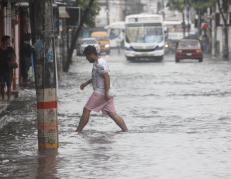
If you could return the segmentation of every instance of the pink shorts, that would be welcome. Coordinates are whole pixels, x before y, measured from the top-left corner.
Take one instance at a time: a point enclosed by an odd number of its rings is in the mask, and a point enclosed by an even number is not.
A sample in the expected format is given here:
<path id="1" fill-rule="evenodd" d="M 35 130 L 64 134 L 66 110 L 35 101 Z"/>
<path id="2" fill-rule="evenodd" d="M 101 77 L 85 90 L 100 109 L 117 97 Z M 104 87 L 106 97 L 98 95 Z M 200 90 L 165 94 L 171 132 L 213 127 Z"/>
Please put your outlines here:
<path id="1" fill-rule="evenodd" d="M 114 99 L 112 96 L 107 102 L 105 99 L 104 95 L 94 92 L 93 93 L 89 99 L 85 106 L 85 108 L 91 111 L 99 112 L 101 111 L 105 114 L 110 113 L 114 113 L 116 112 L 114 104 Z"/>

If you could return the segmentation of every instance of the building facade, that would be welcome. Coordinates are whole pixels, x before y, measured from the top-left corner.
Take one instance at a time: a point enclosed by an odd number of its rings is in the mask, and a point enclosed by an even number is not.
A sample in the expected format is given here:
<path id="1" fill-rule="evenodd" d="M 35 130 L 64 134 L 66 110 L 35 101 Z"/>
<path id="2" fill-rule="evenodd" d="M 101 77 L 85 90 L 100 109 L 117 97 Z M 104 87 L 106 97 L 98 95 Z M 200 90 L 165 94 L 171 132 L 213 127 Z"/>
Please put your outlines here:
<path id="1" fill-rule="evenodd" d="M 101 8 L 99 13 L 96 17 L 96 26 L 99 27 L 104 27 L 111 23 L 121 21 L 125 20 L 124 19 L 125 13 L 125 9 L 126 1 L 124 0 L 99 0 L 100 8 Z"/>
<path id="2" fill-rule="evenodd" d="M 15 69 L 14 71 L 12 87 L 15 92 L 16 89 L 20 82 L 20 61 L 21 63 L 20 56 L 21 56 L 20 52 L 20 48 L 23 41 L 24 35 L 29 32 L 30 32 L 29 13 L 29 3 L 25 0 L 0 0 L 0 38 L 2 38 L 2 36 L 7 35 L 11 37 L 12 41 L 12 45 L 15 50 L 16 54 L 16 60 L 19 65 L 19 68 Z"/>
<path id="3" fill-rule="evenodd" d="M 165 1 L 163 0 L 141 0 L 141 2 L 143 5 L 143 11 L 150 14 L 156 14 L 161 13 L 161 10 L 164 9 L 165 3 Z"/>

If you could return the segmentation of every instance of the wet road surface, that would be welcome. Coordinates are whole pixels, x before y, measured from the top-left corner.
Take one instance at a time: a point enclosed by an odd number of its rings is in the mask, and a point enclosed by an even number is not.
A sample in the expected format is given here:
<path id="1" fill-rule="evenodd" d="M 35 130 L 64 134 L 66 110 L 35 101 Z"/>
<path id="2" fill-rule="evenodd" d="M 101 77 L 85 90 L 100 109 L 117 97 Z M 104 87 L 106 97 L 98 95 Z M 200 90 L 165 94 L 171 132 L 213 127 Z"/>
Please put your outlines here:
<path id="1" fill-rule="evenodd" d="M 201 179 L 230 179 L 231 173 L 231 113 L 230 109 L 231 103 L 231 63 L 219 60 L 207 58 L 203 63 L 188 61 L 176 64 L 172 56 L 165 57 L 164 61 L 159 63 L 135 63 L 127 62 L 123 56 L 114 55 L 105 57 L 110 66 L 114 92 L 116 96 L 115 102 L 118 113 L 124 117 L 129 129 L 129 133 L 121 133 L 112 120 L 98 113 L 93 113 L 89 123 L 85 129 L 82 135 L 77 136 L 74 131 L 78 123 L 84 105 L 92 91 L 90 86 L 83 91 L 79 91 L 79 85 L 90 78 L 91 66 L 83 59 L 75 60 L 69 73 L 63 76 L 59 92 L 59 132 L 60 148 L 56 154 L 46 153 L 38 153 L 37 148 L 36 113 L 35 108 L 35 91 L 27 89 L 22 92 L 21 96 L 5 115 L 1 116 L 0 143 L 0 178 L 19 178 L 28 179 L 32 178 L 45 179 L 73 178 L 90 179 Z"/>

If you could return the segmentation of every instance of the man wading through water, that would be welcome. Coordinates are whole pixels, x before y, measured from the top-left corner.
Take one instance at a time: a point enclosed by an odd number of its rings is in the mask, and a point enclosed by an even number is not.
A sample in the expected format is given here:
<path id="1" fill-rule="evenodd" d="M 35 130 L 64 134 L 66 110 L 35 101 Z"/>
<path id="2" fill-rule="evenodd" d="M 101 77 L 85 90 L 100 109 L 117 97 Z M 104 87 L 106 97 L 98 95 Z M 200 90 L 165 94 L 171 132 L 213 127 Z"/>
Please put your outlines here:
<path id="1" fill-rule="evenodd" d="M 116 113 L 114 103 L 114 98 L 111 93 L 110 86 L 110 81 L 109 70 L 107 62 L 103 59 L 98 56 L 96 48 L 93 46 L 88 46 L 87 48 L 86 46 L 84 53 L 86 57 L 87 60 L 91 63 L 93 63 L 92 75 L 92 79 L 91 79 L 84 83 L 79 87 L 82 91 L 87 85 L 92 84 L 94 92 L 93 93 L 89 99 L 83 110 L 83 113 L 80 120 L 79 125 L 76 131 L 76 132 L 80 133 L 87 123 L 88 123 L 91 111 L 99 112 L 101 111 L 105 114 L 106 114 L 114 120 L 117 125 L 121 128 L 124 133 L 128 130 L 126 125 L 122 117 L 121 117 Z"/>

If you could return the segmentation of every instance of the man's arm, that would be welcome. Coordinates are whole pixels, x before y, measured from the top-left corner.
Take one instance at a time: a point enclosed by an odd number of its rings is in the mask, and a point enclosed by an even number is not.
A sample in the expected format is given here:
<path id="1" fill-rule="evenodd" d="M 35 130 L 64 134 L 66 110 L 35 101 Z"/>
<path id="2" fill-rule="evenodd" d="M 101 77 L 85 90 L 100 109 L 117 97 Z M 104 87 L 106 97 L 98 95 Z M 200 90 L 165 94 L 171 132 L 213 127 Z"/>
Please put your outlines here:
<path id="1" fill-rule="evenodd" d="M 107 72 L 103 74 L 104 82 L 105 96 L 105 97 L 108 101 L 109 98 L 109 94 L 110 84 L 110 79 L 109 72 L 108 74 Z"/>
<path id="2" fill-rule="evenodd" d="M 92 83 L 92 79 L 91 79 L 86 82 L 82 84 L 81 83 L 80 89 L 82 90 L 87 86 Z"/>
<path id="3" fill-rule="evenodd" d="M 92 83 L 92 79 L 88 80 L 86 83 L 85 81 L 86 86 Z"/>

